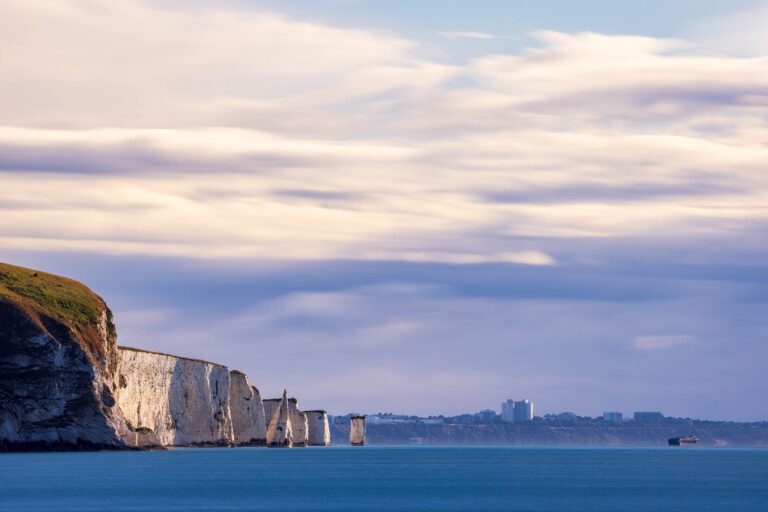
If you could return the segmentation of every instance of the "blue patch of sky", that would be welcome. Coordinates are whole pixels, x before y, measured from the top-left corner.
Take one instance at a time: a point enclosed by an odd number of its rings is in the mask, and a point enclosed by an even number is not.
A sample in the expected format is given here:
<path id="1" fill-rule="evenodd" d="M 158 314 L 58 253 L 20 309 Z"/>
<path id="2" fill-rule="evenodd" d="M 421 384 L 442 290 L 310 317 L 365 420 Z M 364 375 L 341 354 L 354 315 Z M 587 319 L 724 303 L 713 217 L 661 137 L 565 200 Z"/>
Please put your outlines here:
<path id="1" fill-rule="evenodd" d="M 395 0 L 297 0 L 290 2 L 263 0 L 245 2 L 251 5 L 268 9 L 302 20 L 320 22 L 339 27 L 380 30 L 422 43 L 418 51 L 425 57 L 450 62 L 460 62 L 481 55 L 518 53 L 521 49 L 536 44 L 530 35 L 537 30 L 551 30 L 569 33 L 588 31 L 610 34 L 644 35 L 654 37 L 681 37 L 691 21 L 754 8 L 764 3 L 754 0 L 600 0 L 578 1 L 569 0 L 525 1 L 478 0 L 471 2 L 460 0 L 425 0 L 419 1 Z M 499 39 L 450 39 L 440 35 L 446 32 L 476 32 L 499 36 Z"/>

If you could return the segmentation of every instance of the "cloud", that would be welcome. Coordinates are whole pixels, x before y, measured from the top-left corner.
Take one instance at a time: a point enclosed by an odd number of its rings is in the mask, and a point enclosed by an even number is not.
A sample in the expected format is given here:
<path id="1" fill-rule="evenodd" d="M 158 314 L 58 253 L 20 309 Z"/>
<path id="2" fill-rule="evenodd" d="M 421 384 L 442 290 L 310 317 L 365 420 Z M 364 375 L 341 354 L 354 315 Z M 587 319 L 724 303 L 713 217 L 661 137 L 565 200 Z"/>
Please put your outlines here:
<path id="1" fill-rule="evenodd" d="M 713 53 L 743 56 L 768 56 L 768 34 L 766 34 L 765 27 L 768 22 L 768 7 L 762 6 L 746 10 L 730 13 L 723 13 L 715 17 L 708 17 L 695 20 L 689 23 L 686 32 L 691 39 L 696 41 Z"/>
<path id="2" fill-rule="evenodd" d="M 651 121 L 679 120 L 711 112 L 743 109 L 766 104 L 768 80 L 760 70 L 765 66 L 766 57 L 740 58 L 696 54 L 685 41 L 633 36 L 611 36 L 592 33 L 570 34 L 539 32 L 538 37 L 544 44 L 521 55 L 493 55 L 477 59 L 472 66 L 475 78 L 491 89 L 506 96 L 508 108 L 519 111 L 553 115 L 574 114 L 585 120 L 603 122 L 612 119 Z"/>
<path id="3" fill-rule="evenodd" d="M 704 196 L 708 194 L 717 195 L 737 193 L 741 192 L 733 185 L 722 184 L 718 185 L 701 183 L 687 184 L 681 180 L 679 183 L 661 183 L 657 184 L 643 183 L 635 185 L 631 184 L 586 184 L 536 189 L 532 187 L 519 190 L 501 191 L 490 191 L 480 196 L 485 200 L 511 204 L 522 203 L 555 203 L 559 204 L 585 202 L 616 202 L 639 201 L 666 196 Z"/>
<path id="4" fill-rule="evenodd" d="M 632 344 L 635 349 L 645 351 L 665 350 L 695 343 L 698 341 L 696 337 L 689 335 L 659 335 L 655 336 L 642 336 L 636 337 L 632 340 Z"/>
<path id="5" fill-rule="evenodd" d="M 272 192 L 276 195 L 291 198 L 303 198 L 311 200 L 336 201 L 343 201 L 356 199 L 360 199 L 360 196 L 352 193 L 339 191 L 300 189 L 284 189 Z"/>
<path id="6" fill-rule="evenodd" d="M 255 116 L 264 112 L 268 118 L 278 105 L 288 99 L 307 115 L 311 108 L 300 97 L 309 88 L 315 90 L 348 81 L 361 68 L 374 68 L 385 64 L 396 71 L 400 65 L 413 69 L 419 65 L 407 57 L 409 42 L 392 36 L 293 21 L 272 12 L 231 5 L 183 10 L 135 0 L 96 8 L 86 0 L 63 3 L 45 0 L 33 4 L 15 0 L 4 2 L 0 12 L 0 29 L 4 46 L 11 45 L 15 51 L 5 53 L 0 64 L 4 78 L 0 84 L 1 97 L 13 96 L 14 100 L 1 102 L 5 123 L 60 124 L 71 126 L 110 126 L 118 120 L 122 126 L 177 126 L 181 124 L 207 125 L 236 109 L 249 111 Z M 374 93 L 382 89 L 379 83 L 369 82 L 357 93 Z"/>
<path id="7" fill-rule="evenodd" d="M 466 31 L 449 31 L 445 32 L 439 32 L 439 36 L 449 39 L 464 39 L 487 40 L 498 40 L 502 39 L 507 40 L 516 40 L 520 37 L 495 35 L 482 32 Z"/>
<path id="8" fill-rule="evenodd" d="M 0 107 L 4 113 L 0 139 L 0 236 L 8 248 L 224 259 L 235 258 L 389 260 L 459 264 L 507 263 L 554 266 L 570 252 L 565 241 L 582 239 L 665 240 L 680 238 L 752 241 L 767 217 L 768 185 L 764 170 L 768 127 L 763 114 L 768 98 L 765 58 L 704 54 L 689 42 L 636 36 L 538 32 L 539 44 L 513 54 L 485 55 L 458 66 L 418 58 L 420 43 L 382 32 L 345 29 L 293 19 L 236 3 L 190 9 L 131 1 L 95 9 L 85 0 L 66 3 L 10 1 L 0 7 L 0 43 L 15 50 L 0 57 Z"/>

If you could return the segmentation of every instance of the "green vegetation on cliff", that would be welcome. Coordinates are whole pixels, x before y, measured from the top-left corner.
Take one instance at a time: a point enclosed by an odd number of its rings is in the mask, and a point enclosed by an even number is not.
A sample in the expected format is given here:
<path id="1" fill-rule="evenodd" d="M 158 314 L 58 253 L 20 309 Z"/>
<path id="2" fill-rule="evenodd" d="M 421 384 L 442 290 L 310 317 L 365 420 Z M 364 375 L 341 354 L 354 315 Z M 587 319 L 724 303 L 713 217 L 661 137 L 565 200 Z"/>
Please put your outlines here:
<path id="1" fill-rule="evenodd" d="M 0 297 L 5 298 L 24 306 L 32 306 L 37 310 L 56 319 L 71 322 L 79 326 L 84 326 L 98 321 L 99 312 L 103 307 L 103 301 L 82 283 L 59 276 L 12 265 L 0 263 Z"/>
<path id="2" fill-rule="evenodd" d="M 48 325 L 46 318 L 66 326 L 74 338 L 85 344 L 92 354 L 99 356 L 105 355 L 102 337 L 98 328 L 99 315 L 106 307 L 102 299 L 80 282 L 56 275 L 3 263 L 0 263 L 0 303 L 5 302 L 13 304 L 22 310 L 41 326 Z M 107 323 L 108 335 L 115 336 L 114 326 L 112 322 L 111 314 L 107 308 Z"/>

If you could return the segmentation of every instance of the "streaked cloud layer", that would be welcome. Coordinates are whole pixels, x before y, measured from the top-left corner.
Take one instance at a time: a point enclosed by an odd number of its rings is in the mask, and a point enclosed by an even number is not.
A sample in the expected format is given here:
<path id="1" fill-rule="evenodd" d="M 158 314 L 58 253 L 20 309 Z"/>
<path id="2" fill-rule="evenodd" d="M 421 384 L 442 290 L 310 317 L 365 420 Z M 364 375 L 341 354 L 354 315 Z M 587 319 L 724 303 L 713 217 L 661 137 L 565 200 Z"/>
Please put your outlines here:
<path id="1" fill-rule="evenodd" d="M 257 260 L 292 266 L 306 262 L 388 262 L 455 267 L 498 264 L 494 271 L 499 277 L 518 265 L 542 273 L 526 299 L 542 300 L 534 290 L 563 285 L 576 274 L 617 275 L 616 293 L 601 295 L 597 307 L 585 281 L 580 292 L 554 293 L 551 314 L 561 316 L 565 294 L 599 335 L 639 358 L 701 345 L 740 343 L 742 357 L 753 357 L 765 341 L 765 323 L 752 326 L 749 341 L 702 336 L 688 312 L 701 300 L 707 311 L 723 311 L 721 326 L 738 321 L 741 302 L 766 304 L 765 280 L 753 285 L 734 284 L 733 268 L 764 268 L 768 217 L 768 49 L 757 45 L 747 52 L 736 28 L 711 38 L 713 19 L 693 20 L 685 34 L 675 38 L 532 30 L 508 52 L 478 53 L 460 61 L 406 35 L 295 18 L 246 4 L 184 5 L 178 3 L 8 0 L 0 8 L 0 245 L 8 255 L 68 253 L 115 257 L 206 260 L 228 268 Z M 482 288 L 483 307 L 450 284 L 434 282 L 394 272 L 375 283 L 350 283 L 350 289 L 307 290 L 300 284 L 282 289 L 279 297 L 248 299 L 237 315 L 264 320 L 243 330 L 311 345 L 313 337 L 285 320 L 296 310 L 318 304 L 334 329 L 315 328 L 319 340 L 415 340 L 438 331 L 399 311 L 386 325 L 371 320 L 377 307 L 430 302 L 429 309 L 457 311 L 443 336 L 449 338 L 476 314 L 497 314 L 486 323 L 541 341 L 541 346 L 525 348 L 533 361 L 548 351 L 546 332 L 517 332 L 504 322 L 522 303 L 493 298 L 489 286 Z M 666 314 L 653 300 L 629 333 L 601 319 L 600 312 L 623 311 L 616 298 L 645 286 L 651 296 L 676 276 L 710 268 L 712 289 L 675 287 L 675 310 L 691 322 L 653 327 L 652 317 Z M 449 44 L 518 37 L 468 28 L 439 32 Z M 407 383 L 417 371 L 397 358 L 370 370 L 387 382 L 400 372 Z M 504 376 L 478 364 L 465 379 L 510 388 Z M 668 276 L 644 285 L 624 281 L 632 274 Z M 394 284 L 416 287 L 393 301 L 387 300 Z M 722 27 L 734 27 L 749 15 L 734 12 Z M 359 313 L 334 317 L 362 302 Z M 358 378 L 352 373 L 326 390 Z M 434 383 L 446 376 L 434 367 Z M 456 337 L 455 361 L 463 357 Z M 381 408 L 397 408 L 382 399 Z"/>

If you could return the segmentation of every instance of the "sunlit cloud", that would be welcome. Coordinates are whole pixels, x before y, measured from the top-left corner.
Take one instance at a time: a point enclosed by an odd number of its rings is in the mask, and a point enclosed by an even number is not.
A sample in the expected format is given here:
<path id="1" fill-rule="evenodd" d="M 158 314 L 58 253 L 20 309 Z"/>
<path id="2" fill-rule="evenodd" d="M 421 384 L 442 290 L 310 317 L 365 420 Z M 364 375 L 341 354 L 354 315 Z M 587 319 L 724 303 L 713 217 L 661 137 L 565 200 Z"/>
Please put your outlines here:
<path id="1" fill-rule="evenodd" d="M 764 56 L 741 57 L 706 53 L 687 40 L 589 33 L 536 32 L 537 44 L 514 53 L 486 55 L 452 66 L 418 56 L 421 42 L 378 31 L 335 28 L 237 4 L 189 9 L 132 1 L 93 9 L 89 2 L 10 2 L 3 3 L 0 30 L 3 47 L 15 49 L 0 56 L 0 101 L 4 125 L 0 130 L 0 212 L 0 235 L 7 247 L 218 259 L 256 258 L 393 260 L 458 264 L 502 263 L 556 265 L 564 256 L 553 240 L 587 238 L 753 237 L 768 215 L 767 158 L 768 62 Z M 471 31 L 442 33 L 447 38 L 489 39 L 502 36 Z"/>
<path id="2" fill-rule="evenodd" d="M 439 33 L 440 36 L 449 39 L 458 39 L 491 40 L 515 40 L 520 38 L 516 36 L 496 35 L 483 32 L 471 31 L 448 31 Z"/>
<path id="3" fill-rule="evenodd" d="M 764 30 L 768 20 L 768 7 L 757 2 L 754 8 L 735 12 L 721 14 L 715 17 L 707 17 L 689 22 L 686 31 L 691 39 L 695 40 L 711 53 L 744 56 L 765 56 L 768 52 L 768 33 Z"/>

